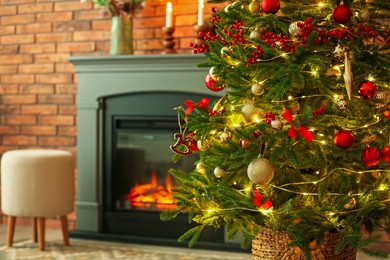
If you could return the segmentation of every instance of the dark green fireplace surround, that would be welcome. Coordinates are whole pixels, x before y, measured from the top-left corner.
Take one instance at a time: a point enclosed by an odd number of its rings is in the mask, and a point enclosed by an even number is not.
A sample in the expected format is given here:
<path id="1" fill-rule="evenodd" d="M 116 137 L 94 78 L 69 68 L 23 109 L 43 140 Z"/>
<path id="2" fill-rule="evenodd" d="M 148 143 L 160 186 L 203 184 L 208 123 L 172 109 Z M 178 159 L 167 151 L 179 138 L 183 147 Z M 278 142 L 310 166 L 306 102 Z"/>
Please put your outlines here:
<path id="1" fill-rule="evenodd" d="M 206 60 L 203 55 L 179 55 L 118 56 L 96 57 L 74 57 L 70 59 L 74 66 L 78 77 L 77 116 L 77 168 L 78 174 L 76 207 L 77 219 L 77 227 L 70 235 L 74 237 L 117 241 L 176 246 L 186 247 L 186 243 L 177 243 L 177 237 L 189 227 L 186 215 L 171 223 L 159 221 L 158 212 L 151 213 L 130 211 L 118 212 L 110 210 L 110 201 L 105 193 L 111 179 L 106 176 L 110 170 L 110 162 L 104 162 L 104 158 L 109 156 L 104 139 L 111 135 L 110 130 L 104 130 L 105 99 L 115 100 L 127 96 L 143 96 L 142 101 L 123 105 L 129 110 L 129 114 L 151 116 L 145 110 L 149 108 L 153 111 L 176 114 L 173 110 L 174 106 L 181 105 L 184 100 L 172 99 L 171 103 L 165 102 L 171 95 L 175 96 L 180 93 L 179 97 L 189 99 L 205 96 L 220 95 L 220 93 L 212 93 L 204 86 L 204 79 L 208 69 L 198 69 L 197 64 Z M 225 230 L 208 230 L 196 247 L 237 251 L 241 250 L 237 241 L 228 241 L 225 236 Z M 150 102 L 144 99 L 149 96 L 162 96 L 160 102 L 155 99 Z M 145 230 L 146 235 L 141 234 Z"/>

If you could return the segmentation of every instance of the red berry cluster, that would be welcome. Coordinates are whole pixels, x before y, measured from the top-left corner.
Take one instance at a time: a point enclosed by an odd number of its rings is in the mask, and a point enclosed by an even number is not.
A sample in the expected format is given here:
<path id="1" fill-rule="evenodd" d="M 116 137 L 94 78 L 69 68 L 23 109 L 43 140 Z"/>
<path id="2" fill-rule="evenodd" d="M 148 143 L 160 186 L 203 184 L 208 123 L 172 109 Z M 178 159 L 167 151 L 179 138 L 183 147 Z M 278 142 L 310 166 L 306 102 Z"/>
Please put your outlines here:
<path id="1" fill-rule="evenodd" d="M 248 67 L 252 64 L 256 64 L 258 59 L 260 59 L 261 56 L 264 52 L 262 47 L 261 46 L 257 46 L 256 49 L 256 51 L 254 51 L 251 53 L 251 57 L 249 57 L 247 58 L 247 62 L 246 66 Z"/>
<path id="2" fill-rule="evenodd" d="M 210 47 L 206 44 L 199 45 L 195 43 L 190 42 L 189 47 L 193 48 L 192 52 L 193 54 L 209 52 L 210 51 Z"/>
<path id="3" fill-rule="evenodd" d="M 304 45 L 306 44 L 309 38 L 309 35 L 314 31 L 318 31 L 318 27 L 314 26 L 313 26 L 311 16 L 304 21 L 302 22 L 298 22 L 297 25 L 300 30 L 300 34 L 296 37 L 299 37 L 301 40 L 300 44 Z"/>
<path id="4" fill-rule="evenodd" d="M 219 11 L 214 7 L 212 7 L 211 11 L 213 14 L 211 19 L 211 23 L 220 23 L 221 17 L 215 14 Z"/>
<path id="5" fill-rule="evenodd" d="M 222 30 L 226 35 L 228 38 L 233 39 L 232 42 L 233 44 L 242 43 L 240 44 L 245 44 L 246 42 L 244 38 L 245 29 L 244 31 L 241 27 L 245 24 L 237 19 L 234 24 L 230 25 L 227 29 L 226 27 Z"/>
<path id="6" fill-rule="evenodd" d="M 324 111 L 324 107 L 322 106 L 321 105 L 319 109 L 313 109 L 312 112 L 312 119 L 317 115 L 322 115 Z"/>
<path id="7" fill-rule="evenodd" d="M 265 115 L 265 119 L 266 117 L 265 121 L 267 124 L 271 124 L 272 121 L 275 120 L 276 117 L 274 113 L 270 112 L 267 112 Z"/>
<path id="8" fill-rule="evenodd" d="M 373 38 L 378 37 L 378 33 L 374 31 L 372 26 L 365 26 L 361 23 L 358 23 L 358 34 L 361 35 L 365 36 L 369 38 Z"/>
<path id="9" fill-rule="evenodd" d="M 298 44 L 299 46 L 299 43 L 295 43 L 289 39 L 287 35 L 282 36 L 272 32 L 261 31 L 261 40 L 268 44 L 269 44 L 273 47 L 277 47 L 278 46 L 282 48 L 285 52 L 295 52 L 295 49 Z"/>

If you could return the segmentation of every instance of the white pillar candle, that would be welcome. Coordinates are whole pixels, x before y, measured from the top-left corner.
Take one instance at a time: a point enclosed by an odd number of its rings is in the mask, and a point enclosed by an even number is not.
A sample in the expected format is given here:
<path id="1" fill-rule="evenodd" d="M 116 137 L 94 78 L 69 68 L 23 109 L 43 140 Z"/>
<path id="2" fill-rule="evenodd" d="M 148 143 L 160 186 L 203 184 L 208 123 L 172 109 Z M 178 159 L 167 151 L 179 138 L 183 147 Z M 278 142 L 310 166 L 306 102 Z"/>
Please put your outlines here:
<path id="1" fill-rule="evenodd" d="M 168 28 L 172 27 L 172 3 L 170 2 L 167 3 L 166 12 L 166 27 Z"/>
<path id="2" fill-rule="evenodd" d="M 204 23 L 203 13 L 204 11 L 204 0 L 199 0 L 198 7 L 198 26 L 202 26 Z"/>

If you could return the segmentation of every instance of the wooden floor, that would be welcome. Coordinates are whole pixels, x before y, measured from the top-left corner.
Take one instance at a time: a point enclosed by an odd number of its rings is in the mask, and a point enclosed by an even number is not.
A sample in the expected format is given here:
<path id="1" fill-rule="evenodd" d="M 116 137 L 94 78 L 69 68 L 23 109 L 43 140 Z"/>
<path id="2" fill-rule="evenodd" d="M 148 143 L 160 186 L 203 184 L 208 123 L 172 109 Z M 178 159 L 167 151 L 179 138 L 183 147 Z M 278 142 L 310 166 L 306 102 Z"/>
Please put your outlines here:
<path id="1" fill-rule="evenodd" d="M 14 242 L 17 242 L 31 239 L 32 237 L 32 230 L 30 226 L 20 226 L 16 225 L 15 229 Z M 62 234 L 60 229 L 46 229 L 45 237 L 46 241 L 61 241 L 62 239 Z M 0 244 L 1 246 L 5 245 L 6 241 L 6 231 L 7 227 L 6 223 L 2 223 L 1 225 L 0 223 Z M 358 255 L 357 260 L 371 260 L 380 259 L 367 256 L 361 253 L 358 253 Z M 390 245 L 388 244 L 382 244 L 384 245 L 379 245 L 379 247 L 388 252 L 390 252 Z M 252 257 L 248 256 L 248 260 Z M 390 260 L 390 257 L 386 259 Z M 182 249 L 178 249 L 176 250 L 180 250 Z"/>

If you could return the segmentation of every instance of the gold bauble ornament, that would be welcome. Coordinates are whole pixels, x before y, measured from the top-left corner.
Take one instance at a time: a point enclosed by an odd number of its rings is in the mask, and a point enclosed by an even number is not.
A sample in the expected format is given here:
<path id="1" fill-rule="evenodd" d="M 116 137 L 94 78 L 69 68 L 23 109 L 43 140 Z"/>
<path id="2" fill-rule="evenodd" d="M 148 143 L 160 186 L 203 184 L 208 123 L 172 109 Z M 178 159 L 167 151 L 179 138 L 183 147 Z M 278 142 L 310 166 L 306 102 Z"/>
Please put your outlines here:
<path id="1" fill-rule="evenodd" d="M 221 56 L 229 65 L 236 66 L 240 64 L 241 63 L 240 61 L 235 59 L 231 56 L 233 52 L 233 49 L 230 47 L 224 46 L 221 50 Z"/>
<path id="2" fill-rule="evenodd" d="M 264 185 L 268 183 L 273 179 L 275 170 L 274 171 L 274 167 L 272 164 L 268 159 L 264 158 L 256 158 L 248 165 L 247 172 L 249 178 L 253 183 L 261 185 Z"/>
<path id="3" fill-rule="evenodd" d="M 241 111 L 244 118 L 247 122 L 252 122 L 254 118 L 255 115 L 260 114 L 260 110 L 256 107 L 254 106 L 253 101 L 248 101 L 242 106 Z"/>
<path id="4" fill-rule="evenodd" d="M 209 143 L 207 141 L 203 140 L 198 140 L 197 142 L 197 146 L 200 151 L 204 151 L 208 149 L 209 145 Z"/>
<path id="5" fill-rule="evenodd" d="M 261 9 L 261 5 L 257 0 L 253 0 L 249 5 L 249 7 L 248 7 L 250 12 L 254 14 L 255 14 L 259 13 Z"/>
<path id="6" fill-rule="evenodd" d="M 214 170 L 214 175 L 218 178 L 222 178 L 226 175 L 226 171 L 220 167 L 216 167 Z"/>
<path id="7" fill-rule="evenodd" d="M 251 90 L 252 92 L 255 96 L 259 96 L 263 94 L 265 89 L 263 84 L 260 84 L 256 82 L 257 83 L 255 83 L 251 86 Z"/>
<path id="8" fill-rule="evenodd" d="M 352 198 L 349 202 L 344 205 L 343 207 L 348 210 L 351 209 L 352 209 L 356 206 L 356 202 L 355 198 Z"/>
<path id="9" fill-rule="evenodd" d="M 199 162 L 196 164 L 196 168 L 195 170 L 200 173 L 204 174 L 206 172 L 203 162 Z"/>

